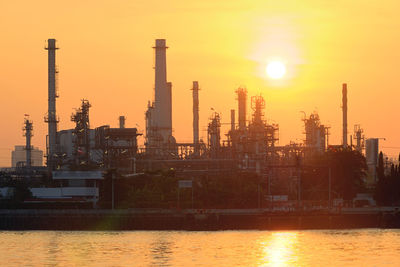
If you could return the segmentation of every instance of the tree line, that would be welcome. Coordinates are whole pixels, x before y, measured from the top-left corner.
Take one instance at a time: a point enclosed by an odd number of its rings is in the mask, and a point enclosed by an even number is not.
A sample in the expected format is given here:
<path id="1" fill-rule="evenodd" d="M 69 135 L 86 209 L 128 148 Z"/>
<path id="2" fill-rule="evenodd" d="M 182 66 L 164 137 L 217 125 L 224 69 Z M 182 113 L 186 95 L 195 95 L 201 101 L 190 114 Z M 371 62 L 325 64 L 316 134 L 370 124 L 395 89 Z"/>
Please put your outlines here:
<path id="1" fill-rule="evenodd" d="M 378 158 L 377 175 L 378 180 L 376 185 L 375 194 L 375 198 L 378 204 L 387 206 L 398 205 L 400 204 L 400 166 L 392 163 L 390 165 L 390 171 L 385 172 L 385 168 L 383 154 L 381 151 Z M 399 156 L 399 163 L 400 161 L 400 154 Z"/>

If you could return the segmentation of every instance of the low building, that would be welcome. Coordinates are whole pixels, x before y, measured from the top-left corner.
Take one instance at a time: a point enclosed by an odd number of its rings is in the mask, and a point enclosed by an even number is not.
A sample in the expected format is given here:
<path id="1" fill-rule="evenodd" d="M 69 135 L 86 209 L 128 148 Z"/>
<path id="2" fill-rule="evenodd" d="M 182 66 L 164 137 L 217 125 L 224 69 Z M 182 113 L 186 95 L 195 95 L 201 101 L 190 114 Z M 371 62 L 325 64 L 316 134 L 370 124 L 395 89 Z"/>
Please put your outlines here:
<path id="1" fill-rule="evenodd" d="M 17 145 L 12 152 L 11 157 L 12 167 L 22 166 L 26 165 L 26 151 L 25 146 L 21 145 Z M 43 166 L 43 151 L 36 147 L 33 147 L 31 151 L 31 165 L 34 166 L 39 166 L 37 167 Z"/>
<path id="2" fill-rule="evenodd" d="M 379 139 L 377 138 L 370 138 L 366 140 L 366 161 L 368 169 L 368 173 L 367 182 L 369 184 L 374 184 L 378 181 L 376 168 L 378 164 L 379 146 Z"/>

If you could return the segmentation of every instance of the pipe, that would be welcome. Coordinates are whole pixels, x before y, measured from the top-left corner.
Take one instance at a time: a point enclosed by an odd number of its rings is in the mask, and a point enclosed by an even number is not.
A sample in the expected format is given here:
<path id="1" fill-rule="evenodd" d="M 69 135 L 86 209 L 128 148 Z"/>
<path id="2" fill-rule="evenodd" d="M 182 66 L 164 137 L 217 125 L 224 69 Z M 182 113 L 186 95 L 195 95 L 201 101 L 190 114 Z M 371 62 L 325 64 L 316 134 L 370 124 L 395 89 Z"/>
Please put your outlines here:
<path id="1" fill-rule="evenodd" d="M 124 127 L 125 129 L 125 118 L 126 120 L 125 116 L 119 116 L 119 128 L 123 129 Z"/>
<path id="2" fill-rule="evenodd" d="M 199 146 L 199 88 L 198 81 L 193 81 L 192 93 L 193 99 L 193 141 L 195 153 L 197 155 L 199 151 L 198 152 Z"/>
<path id="3" fill-rule="evenodd" d="M 48 46 L 44 49 L 48 50 L 48 112 L 47 116 L 45 120 L 48 124 L 48 143 L 47 160 L 47 164 L 51 171 L 55 167 L 54 158 L 56 152 L 57 132 L 57 124 L 58 122 L 56 114 L 56 97 L 58 97 L 56 91 L 56 76 L 57 72 L 56 67 L 56 50 L 58 49 L 56 46 L 56 39 L 48 39 Z"/>
<path id="4" fill-rule="evenodd" d="M 24 129 L 25 133 L 24 134 L 26 138 L 26 145 L 25 149 L 26 151 L 26 166 L 28 169 L 31 168 L 32 164 L 32 159 L 31 154 L 32 152 L 31 139 L 33 135 L 32 132 L 33 128 L 33 124 L 27 117 L 25 120 L 25 125 Z"/>
<path id="5" fill-rule="evenodd" d="M 233 109 L 231 109 L 231 131 L 232 133 L 235 129 L 235 110 Z"/>
<path id="6" fill-rule="evenodd" d="M 244 88 L 240 88 L 236 90 L 238 97 L 238 114 L 239 126 L 239 130 L 245 130 L 246 126 L 246 112 L 247 104 L 246 106 L 247 98 L 247 90 Z"/>
<path id="7" fill-rule="evenodd" d="M 342 106 L 343 124 L 343 130 L 342 143 L 345 148 L 348 146 L 347 141 L 347 85 L 345 82 L 342 86 Z"/>

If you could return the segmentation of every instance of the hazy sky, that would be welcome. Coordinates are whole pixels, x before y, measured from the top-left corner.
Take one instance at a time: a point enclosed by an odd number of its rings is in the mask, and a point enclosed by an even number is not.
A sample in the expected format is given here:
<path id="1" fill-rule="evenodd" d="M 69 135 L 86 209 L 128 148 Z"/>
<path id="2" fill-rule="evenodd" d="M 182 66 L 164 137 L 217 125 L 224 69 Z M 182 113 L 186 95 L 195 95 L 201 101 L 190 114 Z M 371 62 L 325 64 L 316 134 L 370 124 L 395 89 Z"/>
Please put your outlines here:
<path id="1" fill-rule="evenodd" d="M 74 124 L 69 117 L 83 97 L 93 104 L 90 112 L 91 128 L 106 124 L 117 127 L 119 114 L 127 116 L 127 127 L 137 127 L 144 132 L 144 114 L 147 102 L 153 98 L 154 73 L 153 69 L 154 59 L 152 47 L 156 38 L 167 38 L 167 75 L 173 86 L 173 120 L 174 134 L 179 142 L 192 140 L 192 105 L 190 88 L 194 79 L 200 83 L 200 136 L 206 138 L 205 130 L 211 107 L 222 113 L 222 120 L 229 123 L 230 109 L 237 107 L 235 89 L 240 86 L 247 86 L 249 96 L 262 93 L 266 100 L 266 119 L 280 125 L 280 145 L 303 139 L 302 110 L 308 114 L 317 110 L 323 123 L 331 126 L 330 144 L 341 143 L 341 83 L 348 83 L 349 134 L 353 134 L 353 124 L 361 124 L 367 137 L 385 137 L 386 141 L 381 143 L 385 152 L 393 156 L 400 151 L 398 104 L 400 97 L 399 86 L 400 38 L 399 1 L 326 1 L 279 1 L 259 0 L 223 1 L 213 0 L 191 1 L 124 1 L 120 0 L 106 1 L 95 0 L 75 1 L 10 1 L 0 0 L 0 28 L 1 36 L 0 65 L 1 111 L 0 166 L 10 166 L 10 154 L 14 145 L 25 143 L 22 133 L 24 114 L 29 114 L 34 123 L 33 145 L 44 149 L 47 126 L 42 119 L 47 111 L 47 54 L 44 48 L 47 38 L 56 38 L 58 42 L 57 63 L 59 70 L 59 95 L 56 108 L 60 119 L 59 129 L 73 128 Z M 278 82 L 268 79 L 265 73 L 266 62 L 277 58 L 287 64 L 288 74 Z"/>

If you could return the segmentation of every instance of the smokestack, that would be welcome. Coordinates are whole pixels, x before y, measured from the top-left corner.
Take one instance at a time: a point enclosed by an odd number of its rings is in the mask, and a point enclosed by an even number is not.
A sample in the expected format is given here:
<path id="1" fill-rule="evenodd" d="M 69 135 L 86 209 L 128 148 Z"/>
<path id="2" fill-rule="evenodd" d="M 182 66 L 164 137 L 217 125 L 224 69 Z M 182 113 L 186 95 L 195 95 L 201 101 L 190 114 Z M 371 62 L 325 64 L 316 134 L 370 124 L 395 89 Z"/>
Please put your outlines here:
<path id="1" fill-rule="evenodd" d="M 231 109 L 231 131 L 232 133 L 235 129 L 235 110 L 233 109 Z"/>
<path id="2" fill-rule="evenodd" d="M 237 92 L 238 98 L 238 114 L 239 126 L 239 130 L 245 130 L 246 128 L 246 116 L 247 98 L 247 90 L 244 88 L 238 88 L 236 92 Z"/>
<path id="3" fill-rule="evenodd" d="M 167 83 L 166 64 L 166 50 L 167 48 L 165 39 L 156 39 L 155 52 L 155 122 L 154 126 L 158 129 L 164 140 L 166 143 L 168 139 L 172 134 L 172 83 Z"/>
<path id="4" fill-rule="evenodd" d="M 192 93 L 193 97 L 193 141 L 195 152 L 195 154 L 198 154 L 199 134 L 199 88 L 198 81 L 193 81 Z"/>
<path id="5" fill-rule="evenodd" d="M 343 122 L 343 137 L 342 144 L 343 142 L 343 147 L 347 148 L 347 85 L 345 82 L 342 87 L 342 104 Z"/>
<path id="6" fill-rule="evenodd" d="M 124 127 L 125 129 L 125 120 L 126 120 L 125 116 L 119 116 L 119 128 L 123 129 Z"/>
<path id="7" fill-rule="evenodd" d="M 33 135 L 32 130 L 33 132 L 33 124 L 26 116 L 24 124 L 26 124 L 25 125 L 23 129 L 24 131 L 24 135 L 26 138 L 26 148 L 25 146 L 26 154 L 26 166 L 27 168 L 31 168 L 32 163 L 31 154 L 32 149 L 31 142 L 31 138 Z"/>
<path id="8" fill-rule="evenodd" d="M 57 72 L 56 67 L 56 50 L 58 49 L 56 46 L 56 39 L 48 39 L 48 47 L 44 49 L 48 50 L 48 113 L 44 121 L 48 123 L 48 141 L 47 160 L 47 164 L 50 169 L 53 169 L 55 165 L 54 162 L 54 158 L 56 151 L 57 125 L 58 122 L 56 114 L 56 97 L 58 97 L 56 90 L 56 76 Z"/>

